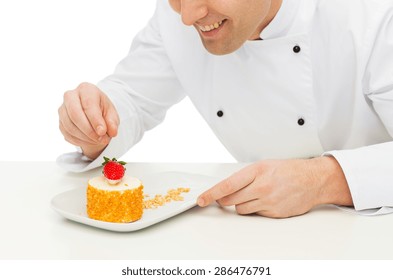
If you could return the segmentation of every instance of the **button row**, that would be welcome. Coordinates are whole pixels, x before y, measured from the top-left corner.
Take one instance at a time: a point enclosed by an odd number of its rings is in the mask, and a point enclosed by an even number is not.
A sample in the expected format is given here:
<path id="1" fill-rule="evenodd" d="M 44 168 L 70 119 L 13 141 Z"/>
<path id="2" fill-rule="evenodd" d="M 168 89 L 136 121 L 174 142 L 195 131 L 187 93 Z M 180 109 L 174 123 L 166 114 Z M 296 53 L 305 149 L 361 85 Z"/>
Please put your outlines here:
<path id="1" fill-rule="evenodd" d="M 297 121 L 297 122 L 299 126 L 303 126 L 305 124 L 305 120 L 303 118 L 299 118 Z M 217 111 L 217 116 L 221 118 L 222 117 L 224 116 L 224 112 L 222 110 L 218 110 L 220 111 Z"/>

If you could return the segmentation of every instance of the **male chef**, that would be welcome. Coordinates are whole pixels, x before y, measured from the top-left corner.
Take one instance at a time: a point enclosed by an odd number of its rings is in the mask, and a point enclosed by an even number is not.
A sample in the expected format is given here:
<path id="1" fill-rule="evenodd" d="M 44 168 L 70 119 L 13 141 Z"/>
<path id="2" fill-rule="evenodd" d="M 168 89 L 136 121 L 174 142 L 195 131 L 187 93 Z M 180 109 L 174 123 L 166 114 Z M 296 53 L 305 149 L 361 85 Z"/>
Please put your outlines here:
<path id="1" fill-rule="evenodd" d="M 202 208 L 216 201 L 223 206 L 234 206 L 239 214 L 257 214 L 263 216 L 281 218 L 304 214 L 317 205 L 330 204 L 349 207 L 360 213 L 373 214 L 389 213 L 393 210 L 393 2 L 389 0 L 208 0 L 158 0 L 154 16 L 134 40 L 128 55 L 119 63 L 114 73 L 96 84 L 84 83 L 64 94 L 64 102 L 59 109 L 60 129 L 67 141 L 81 148 L 82 153 L 60 157 L 59 162 L 70 170 L 82 171 L 99 166 L 103 154 L 120 157 L 141 139 L 144 132 L 160 123 L 171 106 L 188 96 L 203 117 L 229 152 L 239 161 L 253 163 L 199 195 L 197 202 Z"/>

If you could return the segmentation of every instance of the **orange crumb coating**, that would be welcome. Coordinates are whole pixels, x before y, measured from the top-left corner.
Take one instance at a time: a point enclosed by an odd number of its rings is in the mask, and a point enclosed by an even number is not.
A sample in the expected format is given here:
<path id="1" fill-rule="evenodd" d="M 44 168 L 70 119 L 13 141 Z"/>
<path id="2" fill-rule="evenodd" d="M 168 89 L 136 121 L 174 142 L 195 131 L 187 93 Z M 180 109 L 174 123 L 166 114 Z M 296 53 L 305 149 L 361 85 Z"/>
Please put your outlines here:
<path id="1" fill-rule="evenodd" d="M 87 193 L 87 213 L 90 218 L 107 222 L 124 223 L 132 222 L 141 219 L 143 212 L 143 184 L 136 188 L 119 191 L 100 190 L 88 184 Z"/>

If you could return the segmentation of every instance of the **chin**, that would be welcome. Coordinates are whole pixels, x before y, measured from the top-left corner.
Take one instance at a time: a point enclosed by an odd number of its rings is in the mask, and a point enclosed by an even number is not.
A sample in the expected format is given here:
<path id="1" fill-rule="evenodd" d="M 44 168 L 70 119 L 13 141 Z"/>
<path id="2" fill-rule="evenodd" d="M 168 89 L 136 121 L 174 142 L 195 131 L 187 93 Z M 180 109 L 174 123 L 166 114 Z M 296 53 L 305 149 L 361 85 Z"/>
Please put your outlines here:
<path id="1" fill-rule="evenodd" d="M 233 44 L 233 42 L 229 41 L 228 43 L 224 42 L 211 42 L 204 40 L 201 35 L 201 39 L 202 43 L 207 51 L 212 54 L 220 56 L 230 54 L 234 52 L 239 49 L 242 45 L 243 44 Z"/>
<path id="2" fill-rule="evenodd" d="M 238 49 L 239 48 L 230 48 L 227 46 L 213 46 L 204 42 L 203 43 L 203 44 L 206 50 L 210 53 L 214 55 L 220 56 L 225 55 L 232 53 Z"/>

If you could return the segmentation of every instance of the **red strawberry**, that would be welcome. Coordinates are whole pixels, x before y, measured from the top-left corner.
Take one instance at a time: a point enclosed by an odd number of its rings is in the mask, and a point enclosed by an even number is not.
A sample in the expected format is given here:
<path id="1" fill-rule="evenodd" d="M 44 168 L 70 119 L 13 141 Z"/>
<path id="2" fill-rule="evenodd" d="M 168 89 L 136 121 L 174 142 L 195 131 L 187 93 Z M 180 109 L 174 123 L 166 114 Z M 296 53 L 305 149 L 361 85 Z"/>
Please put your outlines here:
<path id="1" fill-rule="evenodd" d="M 123 166 L 127 163 L 122 161 L 117 161 L 114 157 L 111 161 L 108 157 L 104 157 L 104 162 L 102 163 L 103 167 L 103 174 L 107 180 L 110 184 L 115 184 L 119 182 L 123 177 L 125 173 L 126 168 Z"/>

